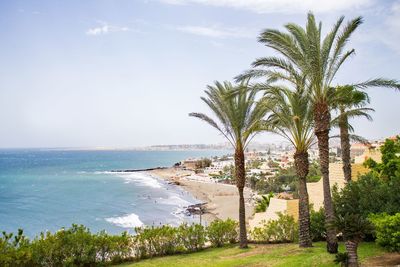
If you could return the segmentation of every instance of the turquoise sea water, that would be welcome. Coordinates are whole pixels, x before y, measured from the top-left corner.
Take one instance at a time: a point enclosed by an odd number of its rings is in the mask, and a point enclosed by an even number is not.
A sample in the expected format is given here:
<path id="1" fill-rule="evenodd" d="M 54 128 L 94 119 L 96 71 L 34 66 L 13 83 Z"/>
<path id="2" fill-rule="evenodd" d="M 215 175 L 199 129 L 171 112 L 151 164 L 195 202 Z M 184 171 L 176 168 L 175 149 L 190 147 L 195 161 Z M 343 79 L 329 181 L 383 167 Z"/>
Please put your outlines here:
<path id="1" fill-rule="evenodd" d="M 56 231 L 62 227 L 67 227 L 74 223 L 87 225 L 94 232 L 104 229 L 111 233 L 118 233 L 125 230 L 132 231 L 134 226 L 145 225 L 171 224 L 175 225 L 185 221 L 199 220 L 189 217 L 181 213 L 183 206 L 199 202 L 177 186 L 168 184 L 162 180 L 144 173 L 110 173 L 109 170 L 147 168 L 161 166 L 172 166 L 174 163 L 189 157 L 205 157 L 226 154 L 226 151 L 63 151 L 41 150 L 0 150 L 0 231 L 15 232 L 19 228 L 24 229 L 25 234 L 32 237 L 44 230 Z"/>

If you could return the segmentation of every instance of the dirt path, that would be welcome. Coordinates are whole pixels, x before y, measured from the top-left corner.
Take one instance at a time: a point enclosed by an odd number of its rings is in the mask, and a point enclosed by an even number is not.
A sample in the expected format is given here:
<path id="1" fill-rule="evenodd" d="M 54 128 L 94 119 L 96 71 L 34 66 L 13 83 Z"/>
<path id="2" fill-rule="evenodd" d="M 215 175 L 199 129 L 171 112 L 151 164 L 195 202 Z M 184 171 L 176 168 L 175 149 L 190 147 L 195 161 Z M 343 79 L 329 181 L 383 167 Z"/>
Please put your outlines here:
<path id="1" fill-rule="evenodd" d="M 362 267 L 385 267 L 400 266 L 400 253 L 385 253 L 385 254 L 378 256 L 370 258 L 369 258 L 367 262 L 361 264 Z"/>

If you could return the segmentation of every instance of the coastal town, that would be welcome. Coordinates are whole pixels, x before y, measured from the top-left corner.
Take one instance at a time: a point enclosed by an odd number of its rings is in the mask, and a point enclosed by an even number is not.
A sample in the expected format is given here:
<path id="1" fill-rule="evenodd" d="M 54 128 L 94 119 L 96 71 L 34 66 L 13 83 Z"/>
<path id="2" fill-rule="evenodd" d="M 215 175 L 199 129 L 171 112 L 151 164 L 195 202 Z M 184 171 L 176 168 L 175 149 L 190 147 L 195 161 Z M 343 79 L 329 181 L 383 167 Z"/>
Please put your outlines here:
<path id="1" fill-rule="evenodd" d="M 279 145 L 259 144 L 245 152 L 246 176 L 248 177 L 245 190 L 246 210 L 246 217 L 251 230 L 268 220 L 277 220 L 279 212 L 292 216 L 297 220 L 299 216 L 298 211 L 298 199 L 296 183 L 296 176 L 293 170 L 294 165 L 293 150 L 289 144 L 283 143 Z M 192 209 L 192 216 L 199 216 L 199 210 L 205 224 L 209 223 L 215 219 L 237 218 L 238 201 L 238 195 L 233 174 L 234 170 L 234 159 L 232 154 L 207 158 L 188 158 L 177 163 L 171 168 L 159 169 L 150 171 L 155 176 L 164 178 L 173 183 L 183 187 L 202 202 L 197 206 L 198 210 Z M 372 140 L 352 143 L 350 150 L 354 180 L 369 170 L 362 165 L 368 157 L 380 163 L 381 157 L 380 147 L 384 144 L 385 139 L 380 140 Z M 312 167 L 307 183 L 307 187 L 311 204 L 315 210 L 319 210 L 323 205 L 323 197 L 322 182 L 318 162 L 318 149 L 314 147 L 308 151 Z M 340 145 L 330 147 L 330 186 L 337 185 L 340 189 L 345 185 L 342 168 Z M 272 193 L 266 208 L 264 210 L 256 207 L 262 203 L 263 196 Z M 197 145 L 196 148 L 207 147 L 226 149 L 224 145 L 209 146 L 205 145 Z M 189 147 L 183 146 L 164 146 L 183 149 Z M 395 141 L 395 136 L 388 138 Z"/>

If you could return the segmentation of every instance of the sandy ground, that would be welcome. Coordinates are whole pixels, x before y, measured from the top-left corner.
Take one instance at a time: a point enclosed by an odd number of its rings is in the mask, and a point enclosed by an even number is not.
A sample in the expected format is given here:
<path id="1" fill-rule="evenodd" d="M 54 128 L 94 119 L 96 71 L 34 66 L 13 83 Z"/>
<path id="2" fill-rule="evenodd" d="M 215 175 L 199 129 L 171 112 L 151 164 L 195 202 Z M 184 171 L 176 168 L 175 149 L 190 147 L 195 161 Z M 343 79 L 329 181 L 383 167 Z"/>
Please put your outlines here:
<path id="1" fill-rule="evenodd" d="M 231 218 L 238 221 L 239 199 L 238 191 L 236 186 L 216 183 L 205 175 L 197 175 L 192 171 L 188 171 L 172 168 L 167 169 L 163 169 L 150 171 L 152 175 L 162 178 L 175 183 L 182 187 L 196 198 L 202 201 L 207 202 L 206 207 L 207 211 L 202 217 L 209 223 L 216 218 L 223 219 Z M 246 188 L 245 191 L 246 215 L 247 222 L 251 218 L 254 212 L 254 205 L 252 200 L 252 191 Z"/>

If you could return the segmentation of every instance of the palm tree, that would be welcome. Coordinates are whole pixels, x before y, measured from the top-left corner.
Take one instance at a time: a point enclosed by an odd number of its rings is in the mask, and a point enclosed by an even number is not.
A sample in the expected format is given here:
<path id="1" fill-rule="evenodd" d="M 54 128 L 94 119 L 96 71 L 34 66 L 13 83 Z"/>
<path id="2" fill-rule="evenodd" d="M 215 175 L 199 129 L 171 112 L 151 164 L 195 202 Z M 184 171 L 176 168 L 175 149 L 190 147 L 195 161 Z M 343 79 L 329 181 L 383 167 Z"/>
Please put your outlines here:
<path id="1" fill-rule="evenodd" d="M 332 122 L 332 126 L 338 126 L 340 130 L 341 151 L 341 155 L 343 164 L 343 169 L 344 177 L 346 182 L 350 182 L 352 178 L 351 162 L 350 153 L 350 136 L 349 132 L 353 132 L 354 131 L 353 127 L 349 124 L 349 119 L 357 117 L 364 117 L 368 119 L 368 120 L 372 120 L 372 117 L 367 113 L 374 111 L 374 109 L 365 107 L 369 102 L 369 97 L 367 93 L 356 89 L 354 86 L 347 85 L 345 86 L 339 86 L 335 88 L 334 99 L 332 102 L 334 102 L 334 107 L 338 110 L 339 114 Z"/>
<path id="2" fill-rule="evenodd" d="M 201 98 L 209 107 L 217 119 L 217 121 L 206 115 L 201 113 L 191 113 L 188 115 L 201 119 L 219 131 L 230 143 L 235 151 L 234 157 L 235 165 L 235 177 L 239 195 L 239 206 L 240 248 L 247 248 L 247 239 L 245 215 L 245 207 L 243 191 L 245 184 L 245 162 L 244 151 L 251 140 L 261 129 L 262 124 L 262 120 L 266 114 L 267 110 L 264 103 L 256 102 L 257 90 L 248 88 L 247 81 L 235 86 L 228 82 L 220 83 L 216 81 L 214 86 L 209 86 L 205 92 L 207 96 Z"/>
<path id="3" fill-rule="evenodd" d="M 355 53 L 354 49 L 346 50 L 346 45 L 354 32 L 362 23 L 362 18 L 358 17 L 343 25 L 344 17 L 340 17 L 331 30 L 324 38 L 321 37 L 322 23 L 317 24 L 313 14 L 309 12 L 305 28 L 293 23 L 289 23 L 284 26 L 287 32 L 271 29 L 264 30 L 259 37 L 259 41 L 275 51 L 280 56 L 271 56 L 258 59 L 252 64 L 254 68 L 237 77 L 237 80 L 265 77 L 268 83 L 275 80 L 283 80 L 294 85 L 294 89 L 298 87 L 298 81 L 302 82 L 308 93 L 309 99 L 313 106 L 314 131 L 318 141 L 319 156 L 323 183 L 324 206 L 327 228 L 327 250 L 331 253 L 337 253 L 337 246 L 336 231 L 332 226 L 335 219 L 332 201 L 329 178 L 329 137 L 332 105 L 329 101 L 331 90 L 331 84 L 340 68 L 347 59 Z M 394 80 L 388 80 L 377 78 L 353 86 L 363 89 L 369 87 L 390 87 L 400 89 L 400 85 Z"/>
<path id="4" fill-rule="evenodd" d="M 299 90 L 293 91 L 283 88 L 272 88 L 266 91 L 264 98 L 268 101 L 268 105 L 271 109 L 272 113 L 266 120 L 266 129 L 279 135 L 287 139 L 294 146 L 295 150 L 294 156 L 296 173 L 299 180 L 299 247 L 312 247 L 312 241 L 310 231 L 310 224 L 309 201 L 306 183 L 307 176 L 309 171 L 309 163 L 308 150 L 312 144 L 314 139 L 313 129 L 312 108 L 305 94 L 304 90 Z"/>

